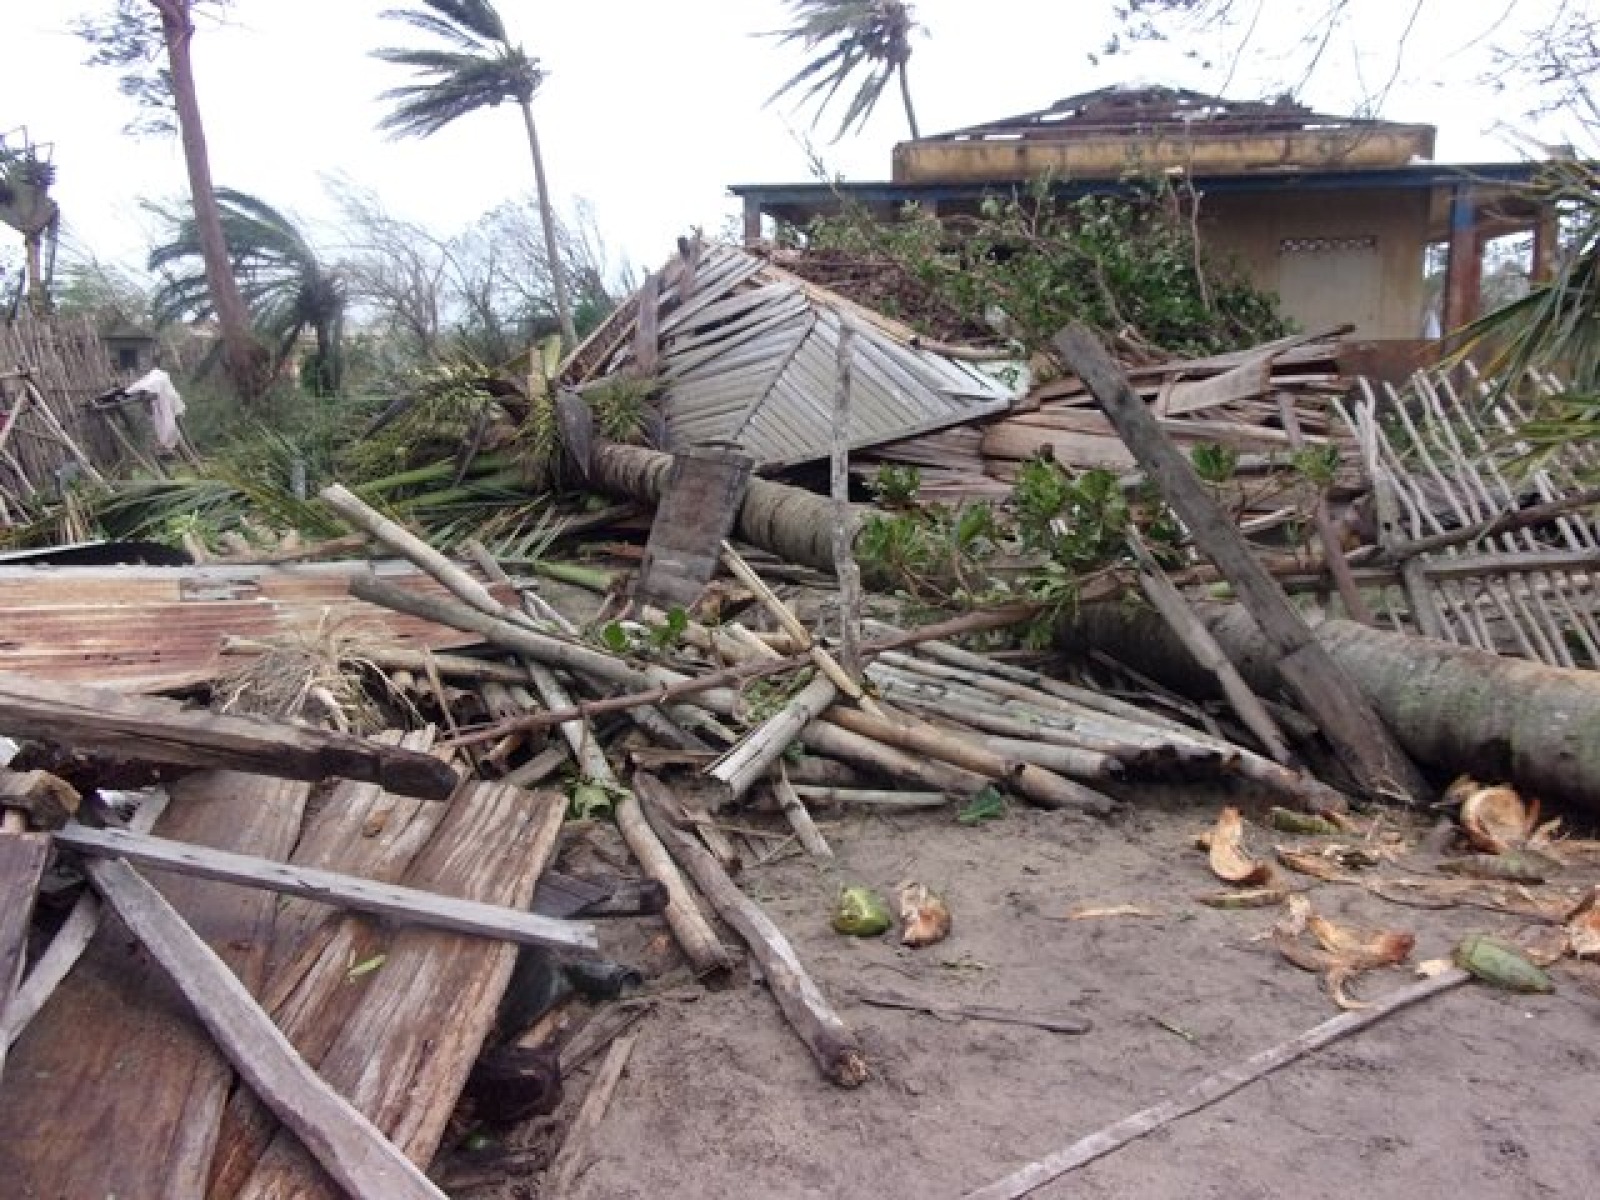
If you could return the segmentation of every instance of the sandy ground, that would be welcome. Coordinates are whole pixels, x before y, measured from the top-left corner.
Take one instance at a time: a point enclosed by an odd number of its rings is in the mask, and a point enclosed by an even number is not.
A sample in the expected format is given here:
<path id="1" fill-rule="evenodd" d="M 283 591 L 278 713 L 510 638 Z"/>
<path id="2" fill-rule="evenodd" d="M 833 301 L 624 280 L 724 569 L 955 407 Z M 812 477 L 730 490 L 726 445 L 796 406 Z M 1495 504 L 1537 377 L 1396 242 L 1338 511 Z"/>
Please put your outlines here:
<path id="1" fill-rule="evenodd" d="M 654 1004 L 599 1135 L 596 1156 L 571 1195 L 584 1200 L 854 1197 L 905 1200 L 959 1196 L 1337 1014 L 1317 977 L 1292 967 L 1263 939 L 1279 910 L 1216 911 L 1193 899 L 1218 887 L 1192 839 L 1214 819 L 1218 804 L 1143 803 L 1106 821 L 1015 808 L 1001 821 L 965 829 L 944 812 L 910 818 L 851 817 L 824 827 L 840 859 L 835 872 L 794 857 L 745 873 L 744 886 L 781 926 L 869 1053 L 875 1077 L 853 1093 L 826 1083 L 764 989 L 744 975 L 718 991 L 683 990 Z M 1589 969 L 1560 966 L 1553 996 L 1517 996 L 1474 984 L 1426 1001 L 1037 1191 L 1039 1198 L 1589 1197 L 1600 1194 L 1600 992 Z M 829 907 L 840 880 L 888 889 L 911 877 L 945 891 L 956 920 L 949 940 L 917 951 L 900 947 L 892 934 L 869 940 L 841 938 L 828 928 Z M 1417 960 L 1445 955 L 1464 932 L 1514 932 L 1526 921 L 1476 908 L 1429 910 L 1392 904 L 1355 887 L 1319 883 L 1310 894 L 1315 910 L 1336 919 L 1414 932 Z M 1087 1017 L 1094 1028 L 1081 1037 L 869 1007 L 850 996 L 856 987 Z M 1150 906 L 1162 916 L 1065 920 L 1077 906 Z M 1358 980 L 1356 992 L 1371 997 L 1410 981 L 1410 968 L 1392 968 Z M 619 954 L 656 932 L 649 922 L 621 922 L 608 931 Z M 537 1176 L 459 1195 L 537 1197 Z M 1297 840 L 1252 828 L 1255 848 Z M 1561 882 L 1593 882 L 1593 865 Z"/>

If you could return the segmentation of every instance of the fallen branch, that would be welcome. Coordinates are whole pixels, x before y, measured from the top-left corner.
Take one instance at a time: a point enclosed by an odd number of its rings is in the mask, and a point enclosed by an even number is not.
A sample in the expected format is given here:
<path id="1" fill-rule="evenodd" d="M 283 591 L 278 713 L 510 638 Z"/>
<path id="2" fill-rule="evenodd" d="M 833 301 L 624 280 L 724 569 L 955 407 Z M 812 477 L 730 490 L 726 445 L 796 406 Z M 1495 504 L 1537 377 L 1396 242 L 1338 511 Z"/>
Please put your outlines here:
<path id="1" fill-rule="evenodd" d="M 861 1002 L 872 1006 L 923 1013 L 943 1018 L 952 1016 L 995 1023 L 1019 1025 L 1062 1034 L 1083 1034 L 1091 1031 L 1092 1025 L 1087 1019 L 961 1003 L 913 999 L 893 992 L 867 989 L 855 989 L 851 994 Z"/>
<path id="2" fill-rule="evenodd" d="M 1204 1108 L 1291 1063 L 1368 1026 L 1401 1009 L 1465 983 L 1471 978 L 1464 970 L 1454 968 L 1399 989 L 1371 1003 L 1368 1008 L 1339 1015 L 1295 1037 L 1205 1079 L 1171 1099 L 1112 1124 L 1039 1161 L 1027 1165 L 999 1181 L 966 1194 L 965 1200 L 1015 1200 L 1075 1169 L 1104 1156 L 1183 1117 Z"/>
<path id="3" fill-rule="evenodd" d="M 674 856 L 692 876 L 720 915 L 744 939 L 762 968 L 769 988 L 784 1014 L 828 1078 L 843 1087 L 857 1087 L 868 1078 L 868 1065 L 852 1031 L 844 1024 L 807 973 L 787 938 L 758 905 L 747 897 L 717 864 L 710 854 L 673 824 L 670 815 L 674 797 L 656 778 L 641 772 L 634 776 L 635 788 L 648 820 Z"/>

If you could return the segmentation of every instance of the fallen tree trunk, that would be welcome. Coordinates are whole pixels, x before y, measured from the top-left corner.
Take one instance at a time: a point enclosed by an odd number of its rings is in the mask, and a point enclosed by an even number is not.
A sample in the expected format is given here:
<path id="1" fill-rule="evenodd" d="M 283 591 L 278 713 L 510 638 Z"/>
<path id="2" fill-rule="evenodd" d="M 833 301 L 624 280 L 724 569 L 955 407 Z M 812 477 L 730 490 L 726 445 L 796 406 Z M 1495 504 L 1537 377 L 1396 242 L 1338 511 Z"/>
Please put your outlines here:
<path id="1" fill-rule="evenodd" d="M 834 570 L 833 531 L 837 514 L 833 500 L 792 486 L 751 477 L 736 522 L 736 532 L 744 540 L 789 561 L 830 573 Z M 611 494 L 654 505 L 663 495 L 673 458 L 671 454 L 624 444 L 598 443 L 592 453 L 590 483 Z M 850 541 L 859 522 L 859 508 L 851 511 Z"/>
<path id="2" fill-rule="evenodd" d="M 1340 619 L 1317 626 L 1317 639 L 1355 682 L 1410 756 L 1442 774 L 1466 773 L 1488 781 L 1508 781 L 1538 797 L 1600 811 L 1600 674 L 1545 666 L 1430 639 L 1370 628 Z M 1210 695 L 1215 682 L 1178 644 L 1155 613 L 1117 605 L 1089 605 L 1060 631 L 1067 648 L 1094 646 L 1181 689 Z M 1248 681 L 1260 692 L 1280 687 L 1272 651 L 1248 613 L 1236 606 L 1196 606 L 1207 627 Z"/>

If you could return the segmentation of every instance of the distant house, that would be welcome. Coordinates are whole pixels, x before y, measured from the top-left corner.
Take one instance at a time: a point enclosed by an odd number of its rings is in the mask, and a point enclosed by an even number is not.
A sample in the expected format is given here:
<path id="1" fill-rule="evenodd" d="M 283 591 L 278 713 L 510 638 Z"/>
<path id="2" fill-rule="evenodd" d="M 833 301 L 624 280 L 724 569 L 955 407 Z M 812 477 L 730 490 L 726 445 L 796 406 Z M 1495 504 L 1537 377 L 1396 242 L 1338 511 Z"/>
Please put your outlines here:
<path id="1" fill-rule="evenodd" d="M 1048 176 L 1059 198 L 1130 191 L 1154 177 L 1188 180 L 1199 195 L 1199 224 L 1206 246 L 1239 262 L 1258 287 L 1278 293 L 1284 313 L 1309 331 L 1350 323 L 1357 339 L 1416 339 L 1456 327 L 1477 316 L 1484 244 L 1513 232 L 1532 234 L 1534 278 L 1547 274 L 1555 249 L 1555 219 L 1524 190 L 1540 168 L 1535 162 L 1445 165 L 1433 161 L 1434 127 L 1320 114 L 1291 101 L 1238 102 L 1178 89 L 1113 87 L 1063 100 L 1047 109 L 899 144 L 894 149 L 891 182 L 732 186 L 743 200 L 746 241 L 760 240 L 765 217 L 800 224 L 851 199 L 888 218 L 909 202 L 940 215 L 975 212 L 983 198 Z M 1427 249 L 1435 243 L 1447 247 L 1449 268 L 1442 314 L 1428 312 L 1424 279 Z"/>

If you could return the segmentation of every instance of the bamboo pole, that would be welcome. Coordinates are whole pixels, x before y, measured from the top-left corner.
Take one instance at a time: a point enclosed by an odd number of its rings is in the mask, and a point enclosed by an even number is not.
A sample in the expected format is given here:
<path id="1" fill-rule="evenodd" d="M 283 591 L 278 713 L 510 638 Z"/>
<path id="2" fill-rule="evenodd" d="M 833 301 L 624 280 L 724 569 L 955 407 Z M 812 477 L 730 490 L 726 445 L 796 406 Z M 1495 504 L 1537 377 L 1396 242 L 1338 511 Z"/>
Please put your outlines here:
<path id="1" fill-rule="evenodd" d="M 321 500 L 346 521 L 428 573 L 466 603 L 486 614 L 502 618 L 506 610 L 487 588 L 458 565 L 411 532 L 379 513 L 341 485 L 333 484 L 319 492 Z"/>
<path id="2" fill-rule="evenodd" d="M 736 800 L 761 779 L 803 730 L 838 698 L 838 690 L 831 678 L 819 674 L 777 713 L 752 731 L 731 750 L 708 769 L 707 774 L 724 786 L 726 802 Z"/>
<path id="3" fill-rule="evenodd" d="M 770 783 L 770 789 L 775 800 L 804 849 L 814 858 L 820 861 L 832 862 L 834 858 L 833 851 L 816 826 L 804 802 L 789 779 L 786 771 L 780 761 L 778 777 Z"/>
<path id="4" fill-rule="evenodd" d="M 840 726 L 826 714 L 824 719 L 811 723 L 801 736 L 807 748 L 887 776 L 911 782 L 955 796 L 970 796 L 990 782 L 986 776 L 925 756 L 918 756 Z"/>
<path id="5" fill-rule="evenodd" d="M 828 712 L 828 720 L 861 735 L 962 767 L 1012 787 L 1029 800 L 1045 808 L 1076 808 L 1102 813 L 1110 810 L 1113 804 L 1106 796 L 1033 765 L 1001 755 L 968 738 L 953 736 L 951 732 L 905 718 L 878 716 L 857 710 L 836 707 Z"/>

